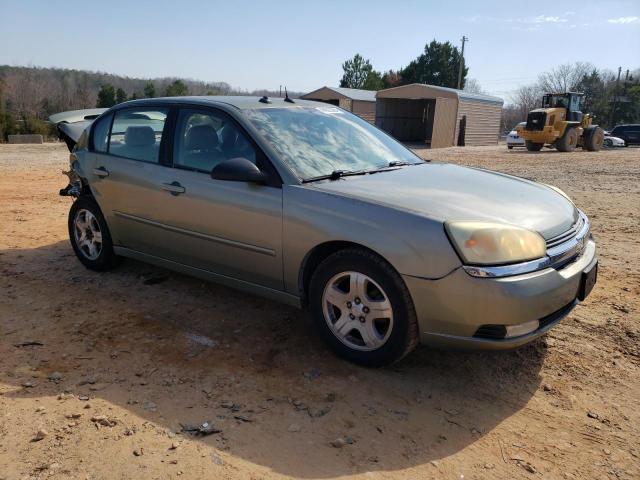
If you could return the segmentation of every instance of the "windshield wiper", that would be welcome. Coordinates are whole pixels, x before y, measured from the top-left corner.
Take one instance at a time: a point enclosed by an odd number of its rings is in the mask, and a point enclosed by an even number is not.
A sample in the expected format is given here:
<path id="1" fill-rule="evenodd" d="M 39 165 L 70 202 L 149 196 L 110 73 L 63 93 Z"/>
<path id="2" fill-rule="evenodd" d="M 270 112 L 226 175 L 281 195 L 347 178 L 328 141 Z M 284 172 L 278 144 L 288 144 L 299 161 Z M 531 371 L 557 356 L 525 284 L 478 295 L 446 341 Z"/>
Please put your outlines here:
<path id="1" fill-rule="evenodd" d="M 355 171 L 345 170 L 333 170 L 330 174 L 326 175 L 322 175 L 301 180 L 304 183 L 306 183 L 323 180 L 338 180 L 338 179 L 346 176 L 363 175 L 369 172 L 366 170 L 359 170 Z"/>
<path id="2" fill-rule="evenodd" d="M 406 166 L 419 165 L 425 162 L 427 162 L 430 160 L 424 160 L 420 162 L 400 161 L 393 161 L 389 162 L 387 166 L 390 167 Z"/>
<path id="3" fill-rule="evenodd" d="M 306 183 L 323 180 L 337 180 L 342 177 L 360 175 L 372 174 L 382 172 L 389 171 L 397 167 L 415 165 L 419 165 L 424 162 L 393 161 L 392 161 L 387 164 L 389 165 L 376 168 L 357 170 L 353 171 L 349 170 L 335 170 L 329 174 L 303 179 L 302 182 Z"/>

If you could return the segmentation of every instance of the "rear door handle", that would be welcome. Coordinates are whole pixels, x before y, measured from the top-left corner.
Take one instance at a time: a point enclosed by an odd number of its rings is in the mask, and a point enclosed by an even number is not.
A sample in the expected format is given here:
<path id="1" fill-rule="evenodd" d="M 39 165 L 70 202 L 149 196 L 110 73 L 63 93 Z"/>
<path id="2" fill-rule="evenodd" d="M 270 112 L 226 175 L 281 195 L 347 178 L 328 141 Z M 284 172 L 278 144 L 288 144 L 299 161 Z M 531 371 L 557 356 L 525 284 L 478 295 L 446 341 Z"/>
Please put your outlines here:
<path id="1" fill-rule="evenodd" d="M 101 166 L 93 169 L 93 173 L 97 176 L 103 178 L 109 176 L 109 172 L 108 171 L 105 167 Z"/>
<path id="2" fill-rule="evenodd" d="M 163 183 L 162 186 L 163 189 L 170 192 L 173 195 L 178 195 L 184 193 L 185 193 L 186 189 L 179 182 L 175 181 L 171 183 Z"/>

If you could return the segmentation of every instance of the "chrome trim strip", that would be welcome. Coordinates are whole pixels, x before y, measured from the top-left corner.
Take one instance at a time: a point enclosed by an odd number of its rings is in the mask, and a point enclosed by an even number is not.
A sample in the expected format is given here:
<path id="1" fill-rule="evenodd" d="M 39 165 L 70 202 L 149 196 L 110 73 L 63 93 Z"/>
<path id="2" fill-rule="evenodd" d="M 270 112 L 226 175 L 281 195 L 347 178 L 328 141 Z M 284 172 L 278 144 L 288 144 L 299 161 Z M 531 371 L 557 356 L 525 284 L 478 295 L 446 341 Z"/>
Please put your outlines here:
<path id="1" fill-rule="evenodd" d="M 541 258 L 515 264 L 499 266 L 481 266 L 463 265 L 463 269 L 470 275 L 474 277 L 485 278 L 497 278 L 517 275 L 534 272 L 546 268 L 558 266 L 567 262 L 581 255 L 586 245 L 590 231 L 590 224 L 588 219 L 582 211 L 579 211 L 581 221 L 577 222 L 574 226 L 580 229 L 575 236 L 551 248 L 547 248 L 547 255 Z"/>
<path id="2" fill-rule="evenodd" d="M 151 220 L 117 211 L 113 211 L 115 216 L 153 226 L 169 231 L 186 235 L 196 238 L 206 240 L 225 245 L 242 249 L 261 254 L 271 256 L 276 256 L 275 250 L 267 248 L 244 243 L 220 237 L 209 235 L 164 224 Z"/>

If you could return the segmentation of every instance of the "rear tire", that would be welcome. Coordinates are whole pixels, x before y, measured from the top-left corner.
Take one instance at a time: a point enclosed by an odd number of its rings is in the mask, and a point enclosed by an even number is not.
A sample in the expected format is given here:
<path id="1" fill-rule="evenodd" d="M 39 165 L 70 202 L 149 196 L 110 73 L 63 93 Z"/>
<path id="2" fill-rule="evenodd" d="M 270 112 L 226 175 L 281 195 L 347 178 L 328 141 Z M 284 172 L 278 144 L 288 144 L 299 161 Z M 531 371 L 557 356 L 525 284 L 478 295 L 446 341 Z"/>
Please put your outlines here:
<path id="1" fill-rule="evenodd" d="M 71 245 L 77 257 L 86 268 L 97 271 L 105 271 L 115 266 L 118 260 L 113 250 L 113 244 L 107 224 L 97 203 L 91 196 L 82 195 L 71 206 L 68 219 L 68 228 Z"/>
<path id="2" fill-rule="evenodd" d="M 513 148 L 513 146 L 508 146 L 507 148 L 510 150 L 514 149 Z"/>
<path id="3" fill-rule="evenodd" d="M 319 333 L 336 354 L 350 361 L 364 366 L 377 367 L 397 362 L 411 352 L 419 343 L 419 330 L 413 301 L 407 288 L 399 274 L 383 258 L 363 249 L 351 248 L 334 253 L 325 259 L 314 272 L 309 286 L 309 307 Z"/>
<path id="4" fill-rule="evenodd" d="M 544 144 L 542 143 L 536 143 L 528 140 L 527 139 L 525 143 L 528 151 L 539 151 L 543 148 Z"/>
<path id="5" fill-rule="evenodd" d="M 567 127 L 563 136 L 559 138 L 556 142 L 556 147 L 558 151 L 563 152 L 573 152 L 577 146 L 578 140 L 578 134 L 575 128 L 571 128 Z"/>
<path id="6" fill-rule="evenodd" d="M 584 135 L 584 148 L 588 151 L 599 151 L 603 147 L 604 141 L 604 132 L 601 128 L 597 127 L 590 127 L 585 130 Z"/>

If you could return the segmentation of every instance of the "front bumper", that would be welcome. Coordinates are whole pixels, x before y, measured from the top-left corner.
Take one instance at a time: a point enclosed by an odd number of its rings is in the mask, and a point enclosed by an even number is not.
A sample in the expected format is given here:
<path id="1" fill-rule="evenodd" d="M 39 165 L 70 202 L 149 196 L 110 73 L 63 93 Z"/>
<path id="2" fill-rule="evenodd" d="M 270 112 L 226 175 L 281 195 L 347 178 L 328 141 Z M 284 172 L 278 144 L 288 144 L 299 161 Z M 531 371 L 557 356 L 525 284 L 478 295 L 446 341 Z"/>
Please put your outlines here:
<path id="1" fill-rule="evenodd" d="M 412 295 L 419 323 L 421 343 L 432 346 L 483 349 L 508 349 L 523 345 L 542 335 L 564 318 L 576 304 L 583 272 L 597 263 L 595 241 L 589 239 L 581 255 L 561 269 L 548 268 L 530 273 L 499 278 L 479 278 L 470 276 L 460 267 L 442 279 L 430 280 L 405 275 L 403 278 Z M 533 332 L 516 337 L 501 339 L 489 339 L 473 337 L 479 327 L 487 324 L 518 325 L 540 319 L 540 327 Z"/>
<path id="2" fill-rule="evenodd" d="M 536 143 L 551 143 L 557 139 L 560 135 L 560 132 L 554 129 L 553 126 L 546 126 L 541 130 L 528 130 L 524 129 L 518 130 L 518 134 L 523 140 L 527 140 Z"/>
<path id="3" fill-rule="evenodd" d="M 507 146 L 525 146 L 525 140 L 522 138 L 518 137 L 516 138 L 508 137 L 507 136 L 506 141 Z"/>

